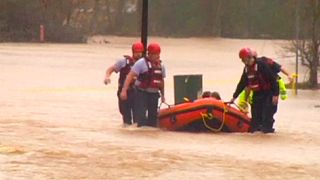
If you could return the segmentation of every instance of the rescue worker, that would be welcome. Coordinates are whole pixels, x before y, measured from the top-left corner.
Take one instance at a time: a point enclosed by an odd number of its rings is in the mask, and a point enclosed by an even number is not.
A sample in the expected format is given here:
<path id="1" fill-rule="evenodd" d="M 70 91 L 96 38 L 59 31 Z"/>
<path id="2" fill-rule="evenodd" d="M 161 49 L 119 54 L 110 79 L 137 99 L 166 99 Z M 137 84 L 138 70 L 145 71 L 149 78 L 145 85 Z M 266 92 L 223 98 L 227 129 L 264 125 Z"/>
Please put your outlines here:
<path id="1" fill-rule="evenodd" d="M 245 65 L 241 78 L 233 95 L 231 102 L 233 102 L 246 87 L 253 91 L 253 100 L 251 110 L 251 114 L 252 118 L 250 132 L 254 132 L 261 129 L 265 133 L 273 133 L 274 131 L 273 125 L 274 121 L 273 117 L 277 110 L 278 97 L 279 93 L 279 89 L 277 81 L 277 75 L 274 73 L 272 71 L 268 64 L 261 58 L 255 58 L 253 52 L 248 48 L 244 48 L 240 50 L 239 55 L 240 58 Z"/>
<path id="2" fill-rule="evenodd" d="M 282 66 L 276 62 L 269 58 L 265 57 L 261 57 L 261 59 L 267 63 L 273 72 L 277 74 L 277 81 L 279 85 L 280 97 L 282 100 L 286 100 L 288 98 L 287 89 L 283 80 L 278 74 L 281 72 L 286 75 L 290 83 L 294 82 L 293 81 L 293 78 L 291 77 L 289 72 Z M 249 111 L 249 105 L 252 104 L 252 91 L 251 91 L 246 88 L 246 89 L 241 92 L 239 96 L 238 106 L 239 106 L 241 111 L 245 113 L 248 113 Z M 257 52 L 251 49 L 254 58 L 257 58 Z"/>
<path id="3" fill-rule="evenodd" d="M 274 73 L 277 74 L 277 81 L 279 86 L 279 91 L 280 97 L 282 100 L 286 100 L 288 98 L 287 89 L 286 89 L 284 80 L 278 75 L 279 72 L 281 72 L 286 75 L 290 83 L 294 82 L 293 81 L 293 78 L 291 77 L 289 72 L 281 65 L 269 58 L 265 57 L 261 57 L 262 60 L 266 62 Z M 246 88 L 247 89 L 243 90 L 239 96 L 238 106 L 239 106 L 241 111 L 247 113 L 248 113 L 249 109 L 249 104 L 252 104 L 252 91 L 251 91 Z M 257 52 L 251 49 L 250 49 L 252 52 L 255 59 L 257 58 Z"/>
<path id="4" fill-rule="evenodd" d="M 118 85 L 118 92 L 117 90 L 118 102 L 119 110 L 122 116 L 123 122 L 124 127 L 132 124 L 136 122 L 133 118 L 134 106 L 134 94 L 133 83 L 132 81 L 127 89 L 127 92 L 128 98 L 125 100 L 120 99 L 120 93 L 122 88 L 124 84 L 125 79 L 136 61 L 141 58 L 144 50 L 144 46 L 141 42 L 137 42 L 132 45 L 132 56 L 126 55 L 125 54 L 123 59 L 118 60 L 115 64 L 111 66 L 107 69 L 105 77 L 104 82 L 106 85 L 110 83 L 111 83 L 110 77 L 113 72 L 117 73 L 120 72 L 119 74 Z"/>
<path id="5" fill-rule="evenodd" d="M 127 99 L 127 90 L 131 81 L 135 78 L 138 78 L 135 82 L 135 112 L 134 117 L 137 121 L 139 127 L 144 126 L 148 126 L 157 127 L 158 107 L 158 101 L 161 96 L 161 102 L 165 102 L 164 81 L 165 75 L 165 69 L 160 59 L 160 55 L 161 49 L 159 43 L 152 43 L 148 45 L 147 52 L 147 56 L 138 60 L 132 68 L 126 79 L 120 95 L 123 100 Z"/>
<path id="6" fill-rule="evenodd" d="M 216 91 L 212 92 L 208 91 L 204 91 L 202 94 L 202 98 L 214 98 L 218 100 L 221 100 L 220 94 L 217 92 Z"/>

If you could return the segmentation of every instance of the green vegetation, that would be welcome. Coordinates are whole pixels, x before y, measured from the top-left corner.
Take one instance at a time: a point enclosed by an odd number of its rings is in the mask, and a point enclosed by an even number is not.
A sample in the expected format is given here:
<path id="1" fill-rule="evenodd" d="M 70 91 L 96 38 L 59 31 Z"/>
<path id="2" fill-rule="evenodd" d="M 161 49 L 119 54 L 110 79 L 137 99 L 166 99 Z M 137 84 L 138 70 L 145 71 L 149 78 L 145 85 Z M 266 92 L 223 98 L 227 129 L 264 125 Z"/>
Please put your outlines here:
<path id="1" fill-rule="evenodd" d="M 295 1 L 291 0 L 207 0 L 149 0 L 149 34 L 159 36 L 183 37 L 198 36 L 209 36 L 239 38 L 259 38 L 292 39 L 295 35 Z M 46 36 L 48 41 L 67 42 L 82 41 L 88 36 L 96 34 L 135 36 L 140 34 L 141 6 L 143 0 L 27 0 L 1 0 L 0 5 L 0 41 L 35 41 L 39 39 L 39 28 L 40 24 L 44 24 L 47 30 Z"/>

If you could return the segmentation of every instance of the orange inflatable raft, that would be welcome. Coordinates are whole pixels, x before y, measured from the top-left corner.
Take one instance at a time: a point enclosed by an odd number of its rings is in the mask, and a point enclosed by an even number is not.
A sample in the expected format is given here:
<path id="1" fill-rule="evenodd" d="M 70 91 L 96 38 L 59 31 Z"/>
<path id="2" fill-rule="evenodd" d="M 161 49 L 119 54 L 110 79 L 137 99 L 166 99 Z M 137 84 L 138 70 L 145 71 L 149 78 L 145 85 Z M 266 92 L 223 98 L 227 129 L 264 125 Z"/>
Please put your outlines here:
<path id="1" fill-rule="evenodd" d="M 220 100 L 217 100 L 213 98 L 204 98 L 191 102 L 187 102 L 163 109 L 160 109 L 159 114 L 159 127 L 163 129 L 175 131 L 192 131 L 194 132 L 209 131 L 236 132 L 248 132 L 250 128 L 250 124 L 251 120 L 248 116 L 237 109 L 227 104 Z"/>

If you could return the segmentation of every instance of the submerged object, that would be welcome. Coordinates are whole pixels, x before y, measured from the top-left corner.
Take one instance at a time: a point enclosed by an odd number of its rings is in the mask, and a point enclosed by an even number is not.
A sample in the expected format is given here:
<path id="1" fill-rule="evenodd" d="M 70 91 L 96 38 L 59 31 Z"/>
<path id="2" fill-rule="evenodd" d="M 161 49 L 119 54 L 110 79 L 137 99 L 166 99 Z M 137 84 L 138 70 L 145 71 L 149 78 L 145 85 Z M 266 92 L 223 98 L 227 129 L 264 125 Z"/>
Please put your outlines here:
<path id="1" fill-rule="evenodd" d="M 172 106 L 164 109 L 160 109 L 159 114 L 159 128 L 174 131 L 190 131 L 195 132 L 210 131 L 219 132 L 217 131 L 228 132 L 249 132 L 251 119 L 247 115 L 236 108 L 220 100 L 213 98 L 203 98 L 191 102 L 187 102 Z"/>

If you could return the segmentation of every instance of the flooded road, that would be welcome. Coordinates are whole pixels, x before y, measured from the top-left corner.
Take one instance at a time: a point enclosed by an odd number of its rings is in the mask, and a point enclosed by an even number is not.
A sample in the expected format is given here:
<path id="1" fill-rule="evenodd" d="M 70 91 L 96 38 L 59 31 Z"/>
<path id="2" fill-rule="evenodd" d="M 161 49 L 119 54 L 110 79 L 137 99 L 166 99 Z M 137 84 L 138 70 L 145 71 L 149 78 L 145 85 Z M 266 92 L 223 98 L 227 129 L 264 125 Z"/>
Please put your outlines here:
<path id="1" fill-rule="evenodd" d="M 54 44 L 8 43 L 0 44 L 0 179 L 193 179 L 318 179 L 320 175 L 320 91 L 300 90 L 298 96 L 291 95 L 287 101 L 280 101 L 275 126 L 277 132 L 273 134 L 256 134 L 196 133 L 168 132 L 156 129 L 122 128 L 122 120 L 117 108 L 117 75 L 113 74 L 111 85 L 105 86 L 103 81 L 106 68 L 123 55 L 130 53 L 130 44 L 139 39 L 129 38 L 107 37 L 109 44 Z M 281 59 L 277 53 L 281 41 L 257 40 L 201 39 L 192 38 L 184 39 L 150 38 L 149 42 L 156 40 L 162 45 L 161 57 L 167 69 L 166 98 L 169 104 L 174 104 L 173 85 L 173 75 L 184 74 L 203 74 L 204 90 L 219 91 L 223 99 L 230 100 L 242 71 L 243 66 L 237 55 L 240 48 L 248 46 L 256 48 L 259 54 L 272 57 L 294 73 L 294 59 Z M 301 73 L 305 75 L 306 70 L 301 69 Z M 299 78 L 304 79 L 302 74 Z"/>

